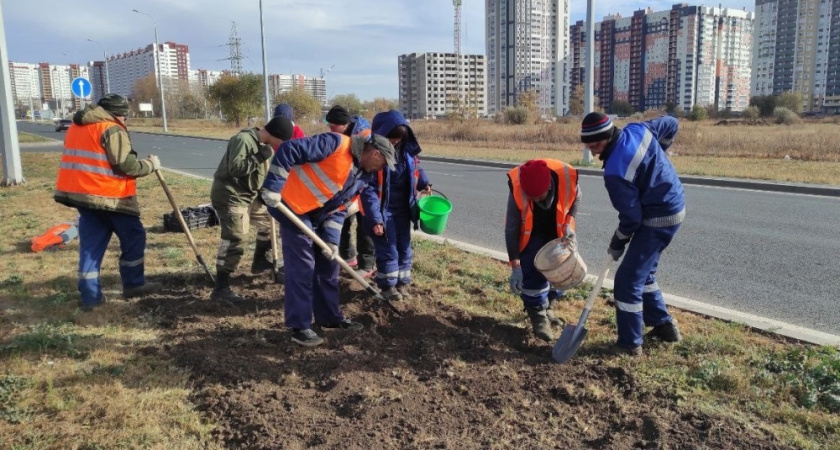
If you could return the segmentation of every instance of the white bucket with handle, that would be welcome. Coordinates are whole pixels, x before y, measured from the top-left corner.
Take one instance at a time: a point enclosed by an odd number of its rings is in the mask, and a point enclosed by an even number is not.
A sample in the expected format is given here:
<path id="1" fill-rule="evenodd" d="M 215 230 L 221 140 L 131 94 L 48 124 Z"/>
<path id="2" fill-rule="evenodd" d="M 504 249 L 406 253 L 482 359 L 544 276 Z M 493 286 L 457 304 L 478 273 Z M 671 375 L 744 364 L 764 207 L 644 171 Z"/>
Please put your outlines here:
<path id="1" fill-rule="evenodd" d="M 579 284 L 585 279 L 587 272 L 587 266 L 574 245 L 564 238 L 557 238 L 544 245 L 537 253 L 534 262 L 535 268 L 541 272 L 549 282 L 557 288 L 563 290 L 571 288 Z"/>

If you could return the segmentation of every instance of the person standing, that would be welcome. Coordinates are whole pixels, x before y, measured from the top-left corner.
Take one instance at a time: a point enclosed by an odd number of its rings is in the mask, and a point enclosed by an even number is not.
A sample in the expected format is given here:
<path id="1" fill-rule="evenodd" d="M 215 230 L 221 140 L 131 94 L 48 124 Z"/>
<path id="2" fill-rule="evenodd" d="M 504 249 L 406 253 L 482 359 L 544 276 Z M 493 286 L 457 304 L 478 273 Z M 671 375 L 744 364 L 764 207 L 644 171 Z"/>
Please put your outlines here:
<path id="1" fill-rule="evenodd" d="M 244 129 L 230 139 L 225 153 L 215 173 L 211 190 L 211 201 L 219 216 L 221 229 L 221 240 L 216 257 L 216 285 L 210 296 L 211 300 L 236 301 L 242 300 L 230 288 L 230 275 L 236 270 L 244 252 L 243 240 L 247 237 L 250 223 L 253 222 L 257 229 L 257 237 L 251 272 L 255 274 L 271 270 L 272 264 L 266 256 L 271 249 L 270 219 L 264 204 L 257 199 L 259 190 L 266 176 L 266 161 L 272 157 L 276 148 L 291 138 L 293 131 L 292 121 L 282 116 L 272 118 L 263 128 Z"/>
<path id="2" fill-rule="evenodd" d="M 431 192 L 431 185 L 424 171 L 420 166 L 418 155 L 422 150 L 407 120 L 397 111 L 391 110 L 386 112 L 379 113 L 374 117 L 372 129 L 373 133 L 386 136 L 396 149 L 396 165 L 392 171 L 380 171 L 377 176 L 370 179 L 370 185 L 362 194 L 366 232 L 372 232 L 375 249 L 377 271 L 375 279 L 385 298 L 389 300 L 401 300 L 409 295 L 408 287 L 412 281 L 411 273 L 413 254 L 411 246 L 411 227 L 418 228 L 419 212 L 417 205 L 417 191 Z"/>
<path id="3" fill-rule="evenodd" d="M 345 317 L 339 307 L 339 266 L 337 262 L 339 235 L 346 213 L 346 206 L 366 185 L 365 178 L 386 166 L 394 167 L 394 148 L 385 137 L 374 135 L 369 138 L 361 136 L 350 137 L 336 133 L 325 133 L 306 138 L 291 140 L 280 147 L 273 158 L 269 172 L 264 183 L 261 197 L 269 209 L 270 214 L 281 223 L 283 257 L 285 262 L 284 301 L 285 325 L 292 329 L 292 341 L 300 345 L 310 347 L 319 345 L 325 341 L 312 330 L 312 317 L 322 329 L 360 330 L 362 325 Z M 314 231 L 331 248 L 331 252 L 323 252 L 298 225 L 278 209 L 282 203 L 307 227 Z"/>
<path id="4" fill-rule="evenodd" d="M 529 161 L 508 172 L 508 195 L 505 231 L 505 241 L 511 269 L 510 289 L 522 299 L 524 308 L 530 319 L 535 336 L 548 342 L 555 339 L 550 325 L 560 326 L 563 322 L 552 312 L 555 301 L 563 295 L 563 291 L 553 288 L 541 272 L 534 265 L 536 255 L 545 244 L 561 236 L 569 241 L 571 245 L 576 246 L 575 217 L 581 197 L 578 182 L 578 172 L 573 167 L 559 160 L 546 159 Z"/>
<path id="5" fill-rule="evenodd" d="M 625 255 L 615 274 L 614 293 L 617 312 L 617 325 L 618 337 L 614 351 L 619 354 L 641 355 L 645 337 L 670 342 L 681 341 L 681 335 L 667 308 L 655 277 L 660 256 L 675 236 L 685 217 L 685 203 L 683 189 L 677 173 L 660 144 L 664 140 L 666 146 L 672 142 L 678 128 L 676 118 L 665 116 L 646 123 L 632 123 L 621 129 L 613 125 L 609 117 L 593 111 L 582 120 L 581 140 L 590 151 L 604 161 L 604 181 L 611 201 L 618 214 L 619 223 L 610 240 L 607 252 L 616 261 Z M 644 326 L 654 327 L 643 337 Z"/>
<path id="6" fill-rule="evenodd" d="M 78 289 L 81 295 L 80 306 L 86 312 L 106 302 L 100 280 L 100 269 L 105 252 L 113 234 L 117 234 L 120 244 L 119 270 L 123 288 L 123 297 L 137 297 L 156 292 L 163 286 L 159 283 L 145 281 L 144 259 L 146 232 L 140 220 L 140 210 L 136 192 L 136 178 L 146 176 L 160 168 L 159 157 L 151 155 L 146 159 L 138 160 L 125 124 L 129 109 L 128 101 L 118 94 L 107 94 L 94 105 L 89 105 L 74 115 L 73 123 L 67 131 L 54 196 L 56 202 L 76 208 L 79 213 L 80 256 Z"/>
<path id="7" fill-rule="evenodd" d="M 291 138 L 294 139 L 305 137 L 305 133 L 303 131 L 294 121 L 294 111 L 291 105 L 285 103 L 281 103 L 276 106 L 274 112 L 274 117 L 281 116 L 285 117 L 290 120 L 293 124 L 293 133 Z"/>
<path id="8" fill-rule="evenodd" d="M 364 279 L 372 276 L 375 270 L 374 244 L 369 234 L 365 231 L 360 210 L 360 200 L 357 196 L 352 202 L 342 228 L 339 246 L 340 257 L 346 260 Z M 371 128 L 369 122 L 361 116 L 355 115 L 351 116 L 345 108 L 339 105 L 334 105 L 325 117 L 330 131 L 350 136 L 361 136 L 368 137 L 371 133 Z M 355 246 L 351 236 L 351 231 L 355 224 L 356 241 Z"/>

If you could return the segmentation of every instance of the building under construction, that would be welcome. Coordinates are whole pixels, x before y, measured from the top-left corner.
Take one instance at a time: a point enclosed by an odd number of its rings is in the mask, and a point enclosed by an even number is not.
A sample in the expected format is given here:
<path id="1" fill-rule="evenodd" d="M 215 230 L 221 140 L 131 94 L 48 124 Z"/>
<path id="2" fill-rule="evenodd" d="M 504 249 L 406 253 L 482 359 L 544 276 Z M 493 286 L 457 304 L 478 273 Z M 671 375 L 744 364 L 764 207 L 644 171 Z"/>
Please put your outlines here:
<path id="1" fill-rule="evenodd" d="M 609 112 L 614 101 L 626 101 L 637 111 L 670 107 L 687 112 L 695 105 L 705 106 L 716 105 L 717 109 L 739 111 L 749 106 L 754 14 L 743 10 L 676 4 L 670 10 L 655 12 L 649 9 L 636 11 L 631 17 L 609 16 L 595 25 L 595 68 L 594 85 L 599 107 Z M 579 21 L 571 27 L 570 82 L 572 91 L 583 81 L 585 54 L 585 22 Z"/>

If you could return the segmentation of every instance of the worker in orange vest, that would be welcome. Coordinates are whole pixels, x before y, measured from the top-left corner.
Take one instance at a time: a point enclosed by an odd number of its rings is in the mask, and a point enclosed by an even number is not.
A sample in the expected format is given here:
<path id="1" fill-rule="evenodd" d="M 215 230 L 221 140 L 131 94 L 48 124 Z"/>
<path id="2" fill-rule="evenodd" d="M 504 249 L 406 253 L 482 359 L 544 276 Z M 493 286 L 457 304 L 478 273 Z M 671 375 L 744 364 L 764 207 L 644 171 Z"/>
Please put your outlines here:
<path id="1" fill-rule="evenodd" d="M 560 326 L 563 322 L 554 315 L 552 308 L 556 299 L 562 296 L 563 292 L 552 287 L 540 271 L 535 268 L 534 262 L 537 252 L 548 242 L 559 237 L 564 237 L 576 245 L 575 226 L 575 217 L 580 199 L 577 171 L 571 166 L 558 160 L 547 159 L 529 161 L 508 172 L 510 194 L 508 198 L 505 232 L 505 241 L 511 269 L 510 286 L 514 293 L 520 295 L 536 336 L 545 341 L 554 340 L 551 325 Z"/>
<path id="2" fill-rule="evenodd" d="M 157 291 L 162 287 L 160 283 L 146 281 L 144 271 L 144 255 L 146 240 L 146 232 L 140 220 L 140 209 L 137 199 L 135 179 L 152 173 L 160 168 L 159 157 L 151 155 L 146 159 L 139 160 L 131 145 L 125 122 L 130 108 L 125 98 L 116 94 L 107 94 L 94 105 L 89 105 L 74 115 L 73 122 L 66 134 L 54 198 L 57 202 L 78 209 L 79 215 L 80 260 L 78 288 L 81 294 L 80 306 L 86 312 L 106 301 L 100 285 L 100 266 L 112 234 L 116 234 L 120 242 L 119 270 L 122 281 L 124 298 L 137 297 Z"/>

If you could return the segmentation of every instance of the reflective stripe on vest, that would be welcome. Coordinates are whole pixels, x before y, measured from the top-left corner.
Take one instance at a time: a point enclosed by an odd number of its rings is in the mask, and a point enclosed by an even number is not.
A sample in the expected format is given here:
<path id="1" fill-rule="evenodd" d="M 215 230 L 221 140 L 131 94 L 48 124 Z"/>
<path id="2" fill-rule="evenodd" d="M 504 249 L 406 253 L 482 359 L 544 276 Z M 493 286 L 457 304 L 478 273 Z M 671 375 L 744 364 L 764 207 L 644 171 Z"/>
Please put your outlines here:
<path id="1" fill-rule="evenodd" d="M 351 152 L 351 141 L 349 137 L 342 136 L 341 143 L 335 151 L 324 160 L 297 165 L 292 167 L 282 191 L 282 197 L 285 203 L 298 215 L 305 214 L 321 207 L 341 190 L 353 170 L 353 160 Z"/>
<path id="2" fill-rule="evenodd" d="M 80 125 L 72 124 L 65 138 L 65 146 L 56 183 L 56 190 L 65 193 L 84 194 L 112 198 L 124 198 L 136 195 L 136 184 L 134 178 L 115 173 L 109 161 L 105 150 L 101 144 L 102 135 L 110 128 L 119 125 L 114 122 L 100 122 L 92 124 Z"/>
<path id="3" fill-rule="evenodd" d="M 550 170 L 557 174 L 558 180 L 558 186 L 556 186 L 557 203 L 556 208 L 556 229 L 558 237 L 563 235 L 563 227 L 568 221 L 574 229 L 575 223 L 571 216 L 567 219 L 566 215 L 573 205 L 576 198 L 578 173 L 572 166 L 557 160 L 544 159 Z M 516 167 L 507 173 L 511 183 L 513 197 L 521 213 L 519 248 L 520 252 L 524 250 L 530 238 L 533 228 L 533 202 L 529 200 L 521 186 L 520 175 L 520 168 Z"/>

